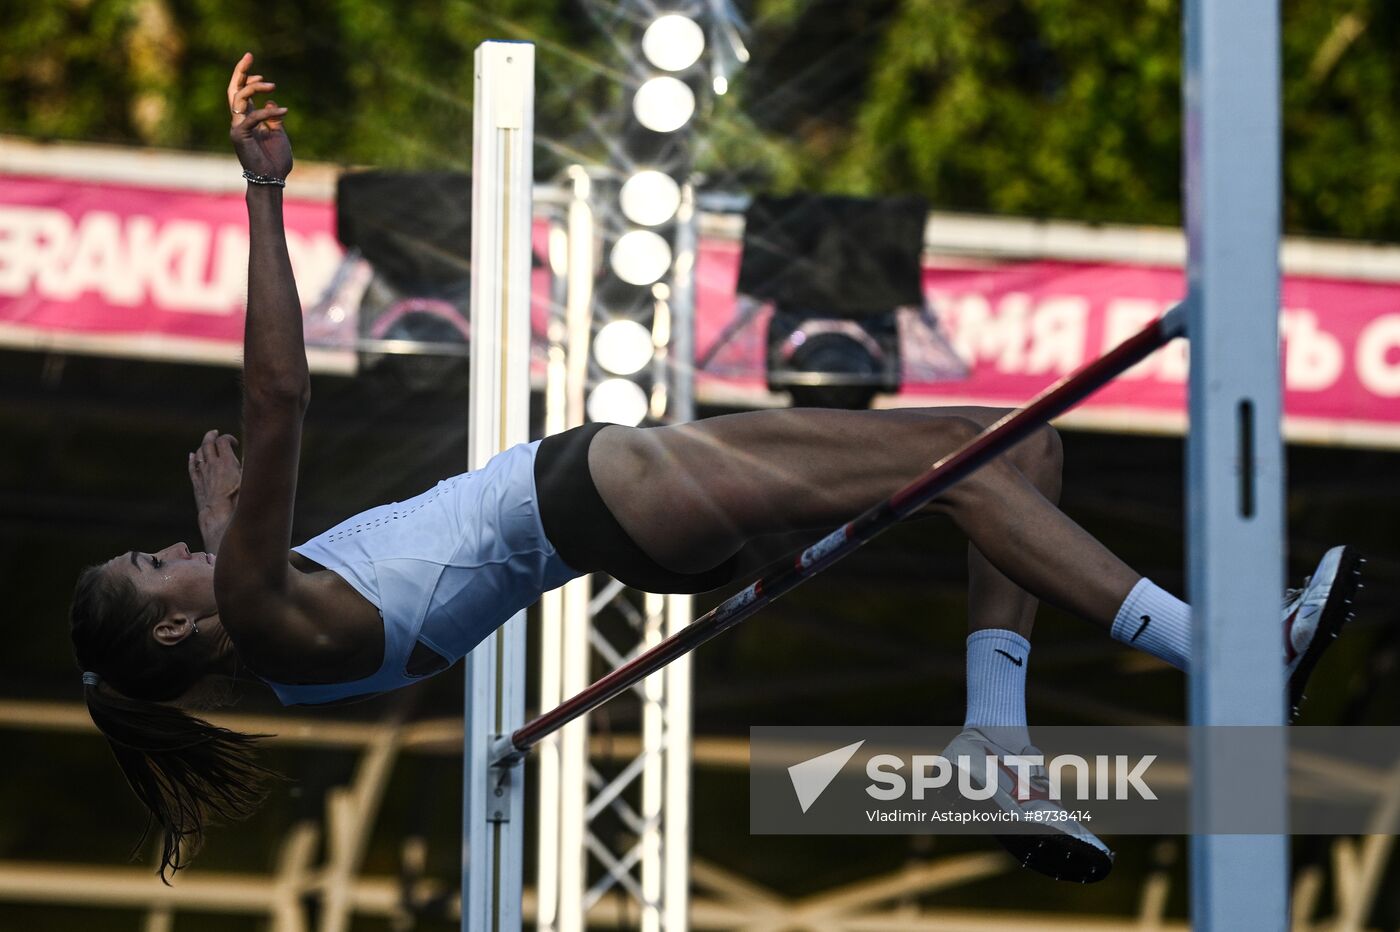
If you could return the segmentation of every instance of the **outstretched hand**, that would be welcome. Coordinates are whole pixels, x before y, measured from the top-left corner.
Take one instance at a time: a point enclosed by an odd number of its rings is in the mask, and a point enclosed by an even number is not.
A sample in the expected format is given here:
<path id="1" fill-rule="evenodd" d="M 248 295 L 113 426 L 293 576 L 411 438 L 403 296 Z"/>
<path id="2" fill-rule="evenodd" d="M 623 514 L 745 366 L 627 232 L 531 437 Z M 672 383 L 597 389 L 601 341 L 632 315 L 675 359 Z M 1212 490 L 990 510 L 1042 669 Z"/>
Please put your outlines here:
<path id="1" fill-rule="evenodd" d="M 253 95 L 272 91 L 276 84 L 263 80 L 263 76 L 247 74 L 253 62 L 252 53 L 245 53 L 235 66 L 228 88 L 228 103 L 231 115 L 230 137 L 242 167 L 252 173 L 269 177 L 284 178 L 291 172 L 293 162 L 291 145 L 284 128 L 282 119 L 288 108 L 278 106 L 269 98 L 260 109 L 254 107 Z"/>

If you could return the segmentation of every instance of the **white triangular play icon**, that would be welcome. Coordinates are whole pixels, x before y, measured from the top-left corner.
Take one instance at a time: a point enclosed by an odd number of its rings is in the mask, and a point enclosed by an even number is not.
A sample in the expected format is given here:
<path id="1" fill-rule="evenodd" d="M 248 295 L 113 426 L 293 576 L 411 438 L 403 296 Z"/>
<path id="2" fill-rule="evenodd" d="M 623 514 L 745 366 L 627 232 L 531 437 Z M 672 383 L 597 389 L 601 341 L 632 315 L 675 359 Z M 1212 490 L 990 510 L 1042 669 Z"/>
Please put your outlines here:
<path id="1" fill-rule="evenodd" d="M 788 768 L 792 783 L 803 813 L 816 801 L 859 748 L 864 744 L 864 740 L 855 743 L 798 763 Z"/>

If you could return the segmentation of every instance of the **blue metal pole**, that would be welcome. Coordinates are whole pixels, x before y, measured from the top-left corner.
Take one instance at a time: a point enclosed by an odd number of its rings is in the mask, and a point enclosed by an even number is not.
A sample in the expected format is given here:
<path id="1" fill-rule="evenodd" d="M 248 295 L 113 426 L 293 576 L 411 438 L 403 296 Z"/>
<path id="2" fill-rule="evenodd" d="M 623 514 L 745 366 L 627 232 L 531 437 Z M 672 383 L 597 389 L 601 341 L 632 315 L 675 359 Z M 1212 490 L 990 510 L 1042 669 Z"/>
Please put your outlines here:
<path id="1" fill-rule="evenodd" d="M 1283 725 L 1285 700 L 1279 606 L 1283 583 L 1283 516 L 1280 361 L 1278 353 L 1280 100 L 1279 10 L 1277 0 L 1187 0 L 1185 8 L 1185 213 L 1189 248 L 1190 424 L 1187 448 L 1190 599 L 1195 623 L 1189 713 L 1193 728 L 1192 761 L 1194 827 L 1191 864 L 1193 926 L 1202 930 L 1278 930 L 1288 928 L 1287 837 L 1279 835 L 1217 835 L 1207 831 L 1215 817 L 1248 813 L 1260 825 L 1283 825 L 1286 812 L 1284 729 L 1262 732 L 1263 741 L 1223 741 L 1208 725 Z M 1279 774 L 1278 781 L 1241 778 L 1247 773 Z"/>

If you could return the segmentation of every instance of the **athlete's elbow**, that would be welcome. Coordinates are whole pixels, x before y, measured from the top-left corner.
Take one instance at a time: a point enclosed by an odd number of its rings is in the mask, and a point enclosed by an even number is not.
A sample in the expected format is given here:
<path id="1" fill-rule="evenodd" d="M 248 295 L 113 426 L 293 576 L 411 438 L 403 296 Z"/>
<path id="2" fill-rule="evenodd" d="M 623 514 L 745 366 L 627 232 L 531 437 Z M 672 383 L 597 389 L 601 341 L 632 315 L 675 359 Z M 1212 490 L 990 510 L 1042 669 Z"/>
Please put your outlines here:
<path id="1" fill-rule="evenodd" d="M 255 384 L 250 382 L 245 385 L 245 398 L 249 403 L 262 406 L 295 407 L 303 410 L 309 405 L 311 394 L 310 379 L 262 380 Z"/>

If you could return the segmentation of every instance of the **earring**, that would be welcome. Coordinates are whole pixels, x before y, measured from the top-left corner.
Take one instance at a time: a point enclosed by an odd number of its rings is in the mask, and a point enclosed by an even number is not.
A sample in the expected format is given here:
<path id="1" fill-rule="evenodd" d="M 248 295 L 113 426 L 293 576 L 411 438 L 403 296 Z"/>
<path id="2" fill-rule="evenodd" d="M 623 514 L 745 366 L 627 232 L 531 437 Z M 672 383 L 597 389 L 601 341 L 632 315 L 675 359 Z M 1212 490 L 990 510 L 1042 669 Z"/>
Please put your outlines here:
<path id="1" fill-rule="evenodd" d="M 192 622 L 192 632 L 195 636 L 199 633 L 198 631 L 197 622 Z"/>

